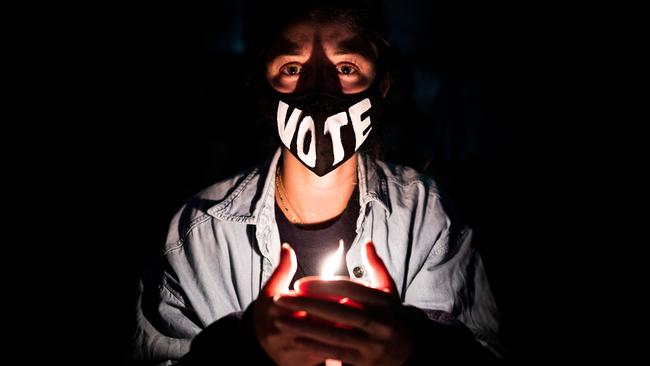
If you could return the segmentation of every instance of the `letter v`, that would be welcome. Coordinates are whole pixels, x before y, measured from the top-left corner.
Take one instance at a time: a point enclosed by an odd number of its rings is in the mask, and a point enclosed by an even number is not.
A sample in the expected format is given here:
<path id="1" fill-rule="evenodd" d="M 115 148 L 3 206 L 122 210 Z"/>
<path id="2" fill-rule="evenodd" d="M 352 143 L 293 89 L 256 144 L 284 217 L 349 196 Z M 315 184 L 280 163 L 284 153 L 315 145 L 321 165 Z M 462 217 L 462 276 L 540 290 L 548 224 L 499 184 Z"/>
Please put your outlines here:
<path id="1" fill-rule="evenodd" d="M 277 112 L 277 118 L 278 132 L 281 139 L 284 145 L 288 148 L 290 148 L 292 139 L 297 125 L 298 120 L 302 112 L 300 109 L 296 108 L 293 111 L 289 119 L 285 124 L 287 112 L 289 106 L 285 102 L 279 101 Z"/>

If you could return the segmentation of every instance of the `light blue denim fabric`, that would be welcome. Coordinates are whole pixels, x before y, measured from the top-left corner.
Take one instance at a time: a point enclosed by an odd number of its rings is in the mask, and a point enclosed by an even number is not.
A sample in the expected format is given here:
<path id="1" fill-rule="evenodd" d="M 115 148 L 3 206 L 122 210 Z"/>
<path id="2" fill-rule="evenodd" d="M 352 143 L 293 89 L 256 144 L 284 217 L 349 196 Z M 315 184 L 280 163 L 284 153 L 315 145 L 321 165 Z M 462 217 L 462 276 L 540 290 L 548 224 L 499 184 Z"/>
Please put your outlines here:
<path id="1" fill-rule="evenodd" d="M 208 187 L 188 202 L 172 219 L 160 267 L 141 282 L 137 310 L 137 326 L 134 342 L 134 357 L 138 359 L 154 359 L 164 363 L 181 358 L 189 349 L 192 338 L 213 322 L 230 313 L 244 310 L 254 300 L 278 263 L 281 245 L 275 218 L 275 170 L 281 154 L 279 149 L 269 163 Z M 345 257 L 351 278 L 355 267 L 362 267 L 361 245 L 370 238 L 395 281 L 403 302 L 424 309 L 437 309 L 450 312 L 470 328 L 480 342 L 498 353 L 498 318 L 497 311 L 479 254 L 471 244 L 472 231 L 460 222 L 454 222 L 443 208 L 441 198 L 433 180 L 409 168 L 375 161 L 359 153 L 358 168 L 360 206 L 356 229 L 357 235 Z M 362 278 L 367 280 L 367 270 Z"/>

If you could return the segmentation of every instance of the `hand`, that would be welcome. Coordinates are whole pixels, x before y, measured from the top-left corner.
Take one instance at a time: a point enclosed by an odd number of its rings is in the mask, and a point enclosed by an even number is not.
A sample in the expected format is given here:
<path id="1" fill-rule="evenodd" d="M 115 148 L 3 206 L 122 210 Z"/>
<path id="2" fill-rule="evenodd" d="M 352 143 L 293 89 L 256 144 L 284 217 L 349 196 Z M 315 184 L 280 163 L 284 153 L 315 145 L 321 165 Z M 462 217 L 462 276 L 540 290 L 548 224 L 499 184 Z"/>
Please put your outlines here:
<path id="1" fill-rule="evenodd" d="M 310 290 L 322 296 L 332 295 L 339 298 L 348 298 L 362 307 L 353 307 L 336 302 L 293 294 L 278 297 L 276 303 L 287 310 L 298 311 L 306 311 L 310 316 L 319 318 L 329 322 L 307 324 L 304 320 L 300 320 L 284 317 L 275 319 L 276 327 L 296 335 L 295 343 L 310 350 L 321 358 L 330 358 L 357 365 L 402 365 L 407 359 L 414 348 L 414 327 L 407 312 L 397 296 L 396 287 L 382 260 L 378 256 L 372 243 L 368 242 L 364 247 L 366 263 L 371 280 L 371 287 L 351 281 L 324 281 L 310 284 Z M 342 326 L 331 326 L 332 322 Z"/>
<path id="2" fill-rule="evenodd" d="M 284 318 L 295 319 L 294 312 L 275 304 L 273 297 L 282 294 L 290 293 L 288 288 L 297 268 L 297 261 L 294 252 L 288 244 L 282 244 L 280 263 L 262 290 L 254 305 L 254 329 L 256 338 L 261 346 L 277 365 L 314 365 L 322 362 L 323 358 L 311 352 L 304 347 L 295 343 L 296 333 L 279 329 L 275 324 L 278 319 Z"/>

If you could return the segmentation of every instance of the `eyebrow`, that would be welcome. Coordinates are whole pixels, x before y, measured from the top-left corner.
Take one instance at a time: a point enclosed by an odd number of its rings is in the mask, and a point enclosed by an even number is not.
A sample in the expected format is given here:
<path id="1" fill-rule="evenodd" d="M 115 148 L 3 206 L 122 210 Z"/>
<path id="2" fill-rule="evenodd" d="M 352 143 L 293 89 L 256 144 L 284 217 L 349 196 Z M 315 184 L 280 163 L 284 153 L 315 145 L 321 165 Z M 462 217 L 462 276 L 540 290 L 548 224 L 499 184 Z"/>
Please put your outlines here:
<path id="1" fill-rule="evenodd" d="M 358 35 L 353 36 L 353 37 L 343 40 L 337 45 L 337 49 L 335 52 L 336 55 L 353 54 L 358 54 L 366 58 L 370 59 L 374 58 L 375 54 L 373 49 L 368 41 Z"/>
<path id="2" fill-rule="evenodd" d="M 275 42 L 269 50 L 268 55 L 271 58 L 275 58 L 279 56 L 299 56 L 303 53 L 301 51 L 302 49 L 298 43 L 294 42 L 289 39 L 285 37 L 281 37 L 277 42 Z"/>
<path id="3" fill-rule="evenodd" d="M 359 55 L 368 59 L 371 60 L 375 58 L 376 54 L 373 48 L 367 40 L 357 35 L 340 41 L 336 46 L 335 55 Z M 268 54 L 269 59 L 274 59 L 281 56 L 299 56 L 303 54 L 300 44 L 292 41 L 286 37 L 282 37 L 270 47 Z"/>

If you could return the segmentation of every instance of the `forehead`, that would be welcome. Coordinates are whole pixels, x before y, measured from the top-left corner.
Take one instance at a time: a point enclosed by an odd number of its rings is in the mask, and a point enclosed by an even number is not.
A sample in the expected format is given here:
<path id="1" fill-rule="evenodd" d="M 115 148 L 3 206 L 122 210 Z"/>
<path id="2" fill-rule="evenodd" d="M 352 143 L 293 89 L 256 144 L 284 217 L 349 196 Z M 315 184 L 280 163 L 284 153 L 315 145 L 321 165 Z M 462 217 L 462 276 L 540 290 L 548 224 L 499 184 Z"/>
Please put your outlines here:
<path id="1" fill-rule="evenodd" d="M 344 22 L 325 22 L 305 21 L 290 25 L 285 29 L 274 43 L 269 56 L 272 58 L 279 55 L 297 55 L 310 52 L 315 44 L 321 44 L 327 53 L 344 54 L 358 54 L 369 59 L 375 59 L 375 53 L 374 48 L 369 40 Z"/>

